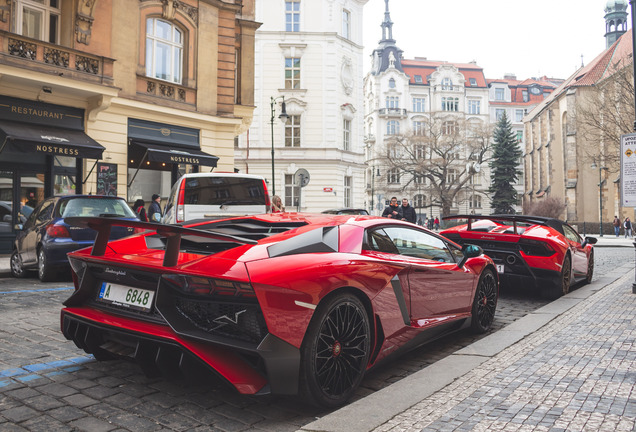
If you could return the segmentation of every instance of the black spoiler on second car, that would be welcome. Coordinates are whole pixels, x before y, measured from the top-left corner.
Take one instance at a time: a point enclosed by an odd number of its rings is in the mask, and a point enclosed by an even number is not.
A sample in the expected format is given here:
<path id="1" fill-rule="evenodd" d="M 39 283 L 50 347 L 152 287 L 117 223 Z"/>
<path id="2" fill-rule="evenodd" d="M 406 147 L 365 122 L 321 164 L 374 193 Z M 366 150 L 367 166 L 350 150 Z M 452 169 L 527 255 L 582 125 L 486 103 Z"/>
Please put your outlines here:
<path id="1" fill-rule="evenodd" d="M 112 226 L 120 226 L 138 228 L 154 231 L 167 239 L 163 265 L 166 267 L 172 267 L 177 264 L 180 250 L 181 237 L 184 235 L 192 235 L 242 244 L 257 244 L 257 241 L 241 237 L 210 231 L 190 228 L 174 225 L 167 225 L 151 222 L 133 221 L 115 218 L 95 217 L 68 217 L 64 219 L 68 225 L 92 229 L 98 232 L 92 250 L 91 255 L 96 256 L 104 256 L 109 239 Z"/>
<path id="2" fill-rule="evenodd" d="M 517 223 L 527 223 L 547 226 L 556 230 L 561 233 L 563 232 L 562 222 L 557 219 L 539 216 L 513 215 L 506 214 L 504 215 L 459 215 L 447 216 L 442 218 L 443 220 L 468 219 L 467 228 L 468 231 L 472 230 L 472 222 L 476 220 L 507 221 L 513 223 L 513 229 L 515 234 L 517 234 Z"/>

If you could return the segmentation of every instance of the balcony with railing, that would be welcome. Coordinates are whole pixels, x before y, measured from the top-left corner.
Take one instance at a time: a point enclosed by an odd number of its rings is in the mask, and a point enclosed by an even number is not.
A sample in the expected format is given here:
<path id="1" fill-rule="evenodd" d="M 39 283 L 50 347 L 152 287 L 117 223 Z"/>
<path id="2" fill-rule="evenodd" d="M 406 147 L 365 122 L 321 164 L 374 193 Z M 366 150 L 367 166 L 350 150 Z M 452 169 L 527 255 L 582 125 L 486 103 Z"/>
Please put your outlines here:
<path id="1" fill-rule="evenodd" d="M 59 45 L 50 43 L 4 31 L 0 31 L 0 63 L 28 70 L 61 76 L 68 78 L 112 86 L 113 82 L 113 59 L 88 53 Z"/>
<path id="2" fill-rule="evenodd" d="M 406 118 L 407 116 L 407 110 L 402 108 L 383 108 L 379 109 L 379 116 L 386 118 Z"/>

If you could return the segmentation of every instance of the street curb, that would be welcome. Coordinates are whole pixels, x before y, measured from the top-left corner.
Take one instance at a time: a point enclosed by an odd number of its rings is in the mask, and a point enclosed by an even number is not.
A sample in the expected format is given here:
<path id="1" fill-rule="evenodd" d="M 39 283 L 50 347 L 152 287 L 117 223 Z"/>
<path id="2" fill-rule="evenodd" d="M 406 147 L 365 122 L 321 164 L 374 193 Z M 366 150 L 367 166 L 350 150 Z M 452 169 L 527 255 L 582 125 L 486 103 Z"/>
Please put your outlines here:
<path id="1" fill-rule="evenodd" d="M 626 263 L 613 271 L 611 275 L 605 275 L 590 284 L 583 286 L 514 322 L 500 330 L 487 336 L 439 361 L 391 385 L 371 394 L 298 429 L 297 432 L 339 432 L 343 430 L 350 432 L 368 432 L 384 424 L 392 418 L 410 408 L 422 400 L 438 391 L 501 352 L 542 328 L 551 321 L 605 287 L 612 284 L 634 269 L 634 264 Z"/>

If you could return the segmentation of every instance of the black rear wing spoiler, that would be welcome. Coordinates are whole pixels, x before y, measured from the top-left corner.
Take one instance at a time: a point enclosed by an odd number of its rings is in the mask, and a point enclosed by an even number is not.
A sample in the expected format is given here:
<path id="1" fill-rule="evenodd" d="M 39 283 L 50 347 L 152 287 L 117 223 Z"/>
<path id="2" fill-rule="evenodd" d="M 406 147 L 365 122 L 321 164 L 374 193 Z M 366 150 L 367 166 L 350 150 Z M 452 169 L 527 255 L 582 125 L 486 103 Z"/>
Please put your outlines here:
<path id="1" fill-rule="evenodd" d="M 91 253 L 92 256 L 104 256 L 110 235 L 112 226 L 118 226 L 138 228 L 153 231 L 167 239 L 165 252 L 163 266 L 168 267 L 173 267 L 177 264 L 180 251 L 181 236 L 186 235 L 191 235 L 242 244 L 258 244 L 255 240 L 210 231 L 184 227 L 175 225 L 167 225 L 151 222 L 134 221 L 114 218 L 98 217 L 68 217 L 64 219 L 67 224 L 73 226 L 92 229 L 98 232 Z"/>
<path id="2" fill-rule="evenodd" d="M 537 216 L 515 215 L 455 215 L 451 216 L 447 216 L 442 218 L 444 220 L 467 219 L 468 223 L 467 229 L 468 231 L 472 230 L 472 222 L 476 220 L 482 220 L 501 221 L 512 222 L 513 226 L 514 234 L 517 234 L 517 223 L 528 223 L 536 225 L 541 225 L 550 227 L 562 233 L 563 231 L 562 223 L 556 219 Z"/>

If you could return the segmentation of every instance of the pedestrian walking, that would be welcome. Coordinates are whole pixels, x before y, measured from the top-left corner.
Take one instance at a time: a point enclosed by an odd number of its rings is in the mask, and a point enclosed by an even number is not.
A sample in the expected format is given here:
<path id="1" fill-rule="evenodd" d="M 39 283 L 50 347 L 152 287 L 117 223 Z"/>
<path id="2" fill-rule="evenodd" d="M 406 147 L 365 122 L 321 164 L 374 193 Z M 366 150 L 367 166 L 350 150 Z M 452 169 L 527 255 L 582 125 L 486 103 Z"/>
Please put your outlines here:
<path id="1" fill-rule="evenodd" d="M 142 199 L 137 199 L 134 204 L 133 209 L 140 221 L 148 222 L 149 221 L 145 208 L 145 201 Z"/>
<path id="2" fill-rule="evenodd" d="M 631 238 L 632 236 L 632 226 L 629 217 L 626 217 L 623 224 L 623 228 L 625 229 L 625 238 Z"/>
<path id="3" fill-rule="evenodd" d="M 382 217 L 386 217 L 390 218 L 401 219 L 399 206 L 398 203 L 397 197 L 392 197 L 390 201 L 390 203 L 385 209 L 382 214 Z"/>
<path id="4" fill-rule="evenodd" d="M 160 205 L 161 197 L 157 194 L 153 194 L 151 200 L 152 200 L 148 210 L 148 217 L 149 221 L 154 222 L 161 222 L 162 214 L 163 216 L 162 210 Z"/>
<path id="5" fill-rule="evenodd" d="M 280 197 L 276 195 L 274 195 L 272 199 L 272 213 L 274 213 L 285 212 L 285 208 Z"/>
<path id="6" fill-rule="evenodd" d="M 620 232 L 620 220 L 616 215 L 613 222 L 613 223 L 615 234 L 615 235 L 618 239 Z"/>
<path id="7" fill-rule="evenodd" d="M 401 220 L 407 221 L 412 223 L 416 223 L 417 216 L 414 208 L 410 206 L 407 198 L 403 198 L 402 201 L 402 205 L 399 210 L 401 214 Z"/>
<path id="8" fill-rule="evenodd" d="M 434 224 L 434 228 L 435 230 L 439 230 L 440 224 L 439 226 L 440 221 L 439 223 L 439 218 L 437 217 L 435 217 Z"/>

